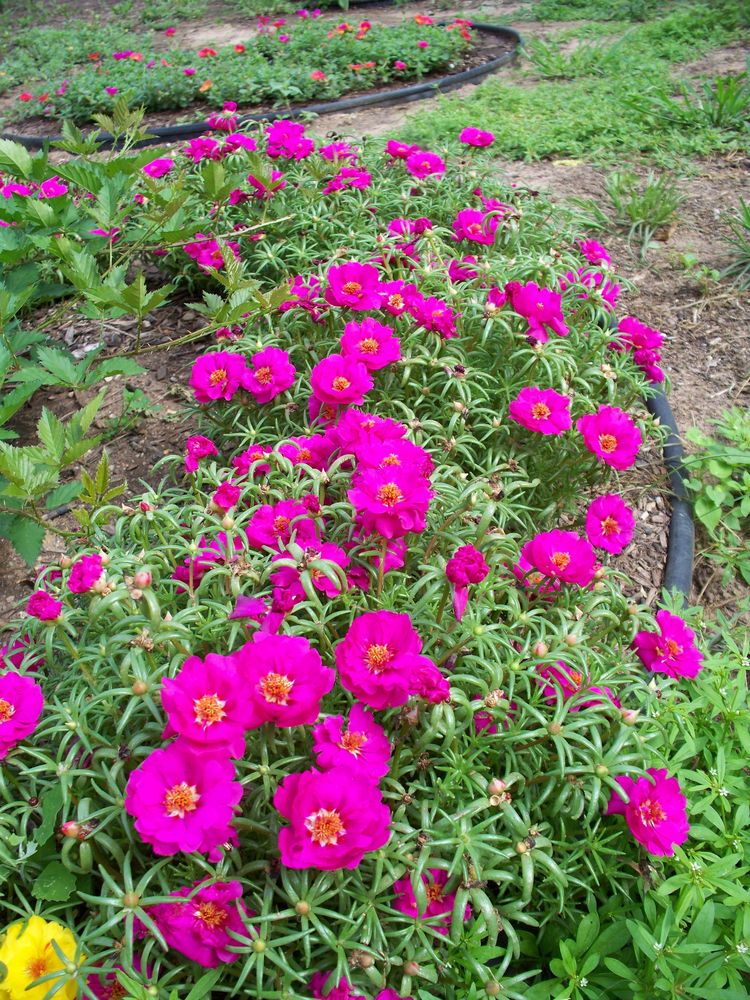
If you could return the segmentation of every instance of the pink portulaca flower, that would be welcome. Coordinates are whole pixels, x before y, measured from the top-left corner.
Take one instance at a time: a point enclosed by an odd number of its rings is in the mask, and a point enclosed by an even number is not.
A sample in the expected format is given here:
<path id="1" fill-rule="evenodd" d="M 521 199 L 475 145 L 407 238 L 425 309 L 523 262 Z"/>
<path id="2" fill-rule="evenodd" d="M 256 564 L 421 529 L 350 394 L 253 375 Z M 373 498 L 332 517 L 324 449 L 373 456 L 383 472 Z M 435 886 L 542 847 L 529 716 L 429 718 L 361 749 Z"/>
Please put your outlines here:
<path id="1" fill-rule="evenodd" d="M 524 564 L 555 583 L 566 583 L 586 587 L 593 581 L 597 566 L 595 552 L 589 542 L 574 532 L 555 529 L 551 531 L 538 534 L 524 545 L 521 551 L 520 568 L 524 569 Z M 532 585 L 536 582 L 533 577 L 529 578 Z"/>
<path id="2" fill-rule="evenodd" d="M 471 255 L 467 255 L 458 260 L 451 260 L 448 269 L 448 275 L 452 283 L 464 282 L 471 281 L 478 277 L 479 273 L 475 266 L 477 263 L 477 258 Z"/>
<path id="3" fill-rule="evenodd" d="M 648 379 L 655 384 L 664 381 L 665 376 L 663 371 L 658 364 L 661 359 L 660 350 L 663 344 L 664 337 L 661 332 L 648 326 L 634 317 L 627 316 L 620 320 L 616 339 L 609 346 L 617 351 L 626 350 L 631 351 L 634 362 L 641 368 Z"/>
<path id="4" fill-rule="evenodd" d="M 252 394 L 256 402 L 260 404 L 267 403 L 293 385 L 296 372 L 294 367 L 290 362 L 288 353 L 275 347 L 268 347 L 252 356 L 252 366 L 245 369 L 242 378 L 242 386 Z"/>
<path id="5" fill-rule="evenodd" d="M 342 716 L 330 716 L 313 729 L 313 749 L 318 767 L 326 771 L 338 766 L 347 766 L 365 780 L 376 783 L 388 772 L 391 752 L 391 746 L 383 728 L 374 720 L 373 716 L 358 704 L 353 704 L 346 725 Z"/>
<path id="6" fill-rule="evenodd" d="M 367 612 L 355 618 L 346 635 L 336 648 L 336 663 L 342 685 L 360 701 L 374 709 L 383 709 L 403 705 L 416 688 L 418 668 L 425 657 L 421 657 L 422 641 L 412 625 L 409 615 L 384 610 Z"/>
<path id="7" fill-rule="evenodd" d="M 397 140 L 392 139 L 387 141 L 385 149 L 386 154 L 393 159 L 401 159 L 405 160 L 413 153 L 418 151 L 418 146 L 405 144 Z"/>
<path id="8" fill-rule="evenodd" d="M 224 248 L 228 248 L 237 260 L 239 257 L 239 246 L 235 241 L 224 240 L 222 244 L 202 233 L 195 233 L 196 238 L 195 242 L 184 244 L 183 251 L 194 260 L 202 271 L 219 270 L 225 266 Z"/>
<path id="9" fill-rule="evenodd" d="M 467 127 L 462 130 L 459 136 L 459 141 L 466 145 L 473 147 L 481 148 L 490 146 L 494 142 L 495 136 L 491 131 L 486 131 L 471 127 Z"/>
<path id="10" fill-rule="evenodd" d="M 161 932 L 167 945 L 203 967 L 212 968 L 238 960 L 242 956 L 231 949 L 239 944 L 235 936 L 247 937 L 246 919 L 253 915 L 242 901 L 242 885 L 236 881 L 207 884 L 197 882 L 170 893 L 175 902 L 156 904 L 146 911 Z"/>
<path id="11" fill-rule="evenodd" d="M 350 407 L 341 415 L 330 433 L 333 443 L 340 448 L 342 453 L 350 453 L 358 456 L 362 447 L 403 438 L 406 433 L 406 426 L 389 418 L 385 418 Z"/>
<path id="12" fill-rule="evenodd" d="M 318 154 L 330 162 L 348 161 L 354 163 L 358 162 L 359 156 L 358 151 L 347 142 L 342 141 L 338 141 L 318 148 Z"/>
<path id="13" fill-rule="evenodd" d="M 44 700 L 41 686 L 33 678 L 10 671 L 0 674 L 0 760 L 4 759 L 17 744 L 34 732 L 44 707 Z"/>
<path id="14" fill-rule="evenodd" d="M 434 465 L 431 455 L 424 449 L 404 438 L 398 438 L 390 440 L 371 443 L 364 443 L 356 447 L 356 455 L 360 465 L 375 469 L 385 469 L 397 467 L 402 467 L 416 471 L 421 475 L 428 479 L 432 473 Z"/>
<path id="15" fill-rule="evenodd" d="M 178 740 L 173 745 L 152 752 L 131 775 L 126 786 L 125 809 L 135 820 L 135 827 L 143 841 L 150 844 L 156 854 L 166 856 L 178 853 L 211 852 L 231 839 L 235 807 L 243 795 L 242 785 L 235 779 L 234 765 L 229 760 L 194 750 L 192 742 Z"/>
<path id="16" fill-rule="evenodd" d="M 424 179 L 430 176 L 441 176 L 445 173 L 446 165 L 443 159 L 434 153 L 417 149 L 409 154 L 405 159 L 406 168 L 411 175 L 419 179 Z"/>
<path id="17" fill-rule="evenodd" d="M 310 380 L 314 396 L 321 403 L 333 406 L 356 404 L 363 404 L 365 395 L 373 388 L 374 383 L 366 365 L 352 356 L 341 354 L 333 354 L 324 358 L 313 367 L 310 376 Z"/>
<path id="18" fill-rule="evenodd" d="M 334 446 L 328 434 L 293 436 L 289 441 L 279 445 L 277 449 L 279 453 L 291 461 L 293 465 L 305 464 L 317 470 L 324 470 L 329 463 Z"/>
<path id="19" fill-rule="evenodd" d="M 29 597 L 26 609 L 27 614 L 41 621 L 55 621 L 60 617 L 63 607 L 63 603 L 42 590 L 37 590 Z"/>
<path id="20" fill-rule="evenodd" d="M 231 400 L 242 385 L 247 371 L 245 358 L 241 355 L 227 352 L 215 352 L 198 357 L 193 364 L 189 383 L 193 389 L 195 398 L 198 403 L 207 404 L 219 399 Z"/>
<path id="21" fill-rule="evenodd" d="M 288 159 L 301 160 L 312 154 L 316 148 L 313 141 L 305 136 L 305 126 L 288 120 L 278 120 L 269 125 L 266 131 L 267 144 L 266 153 L 272 159 L 283 158 Z"/>
<path id="22" fill-rule="evenodd" d="M 595 546 L 613 554 L 620 554 L 632 540 L 635 522 L 634 513 L 618 494 L 606 494 L 592 501 L 588 509 L 586 517 L 586 534 L 590 542 Z"/>
<path id="23" fill-rule="evenodd" d="M 326 301 L 335 306 L 347 307 L 356 310 L 378 309 L 381 305 L 382 291 L 379 272 L 374 265 L 351 262 L 338 266 L 331 266 L 327 273 L 328 287 L 325 294 Z"/>
<path id="24" fill-rule="evenodd" d="M 353 992 L 351 985 L 345 978 L 341 978 L 336 986 L 327 989 L 328 981 L 333 974 L 329 972 L 316 972 L 311 978 L 308 986 L 312 994 L 313 1000 L 367 1000 L 363 995 Z"/>
<path id="25" fill-rule="evenodd" d="M 641 777 L 636 780 L 626 777 L 618 777 L 618 782 L 628 797 L 627 804 L 617 793 L 613 792 L 605 813 L 624 815 L 631 834 L 650 854 L 658 856 L 673 856 L 675 846 L 686 842 L 689 832 L 686 798 L 681 792 L 677 779 L 669 776 L 667 770 L 650 768 L 647 772 L 650 777 Z"/>
<path id="26" fill-rule="evenodd" d="M 41 199 L 48 199 L 58 197 L 68 193 L 68 187 L 62 182 L 58 176 L 53 176 L 42 182 L 38 190 L 38 197 Z"/>
<path id="27" fill-rule="evenodd" d="M 246 643 L 234 656 L 241 679 L 243 695 L 247 700 L 251 728 L 256 728 L 267 722 L 286 728 L 314 723 L 319 716 L 321 699 L 333 688 L 336 672 L 322 664 L 320 656 L 303 637 L 283 635 L 260 635 L 256 633 L 253 642 Z"/>
<path id="28" fill-rule="evenodd" d="M 393 328 L 368 317 L 360 323 L 354 322 L 347 323 L 340 341 L 343 354 L 364 364 L 368 371 L 375 371 L 401 359 L 400 340 L 395 336 Z"/>
<path id="29" fill-rule="evenodd" d="M 456 319 L 459 315 L 445 302 L 434 297 L 425 298 L 415 290 L 405 289 L 408 305 L 408 310 L 417 322 L 427 330 L 433 330 L 439 333 L 443 339 L 451 339 L 457 336 Z"/>
<path id="30" fill-rule="evenodd" d="M 254 477 L 259 477 L 267 475 L 270 471 L 270 465 L 262 460 L 273 451 L 272 446 L 257 445 L 253 445 L 233 458 L 231 463 L 239 476 L 247 476 L 252 466 L 255 466 L 253 473 Z"/>
<path id="31" fill-rule="evenodd" d="M 426 921 L 441 934 L 447 935 L 451 923 L 455 900 L 455 893 L 447 892 L 445 888 L 448 881 L 448 873 L 441 869 L 428 869 L 427 875 L 420 876 L 425 888 L 427 903 L 425 911 L 420 911 L 412 885 L 411 879 L 408 875 L 396 881 L 393 886 L 395 894 L 394 908 L 412 918 Z M 471 907 L 467 904 L 463 916 L 464 923 L 471 918 Z"/>
<path id="32" fill-rule="evenodd" d="M 230 481 L 223 481 L 219 486 L 212 496 L 211 501 L 212 507 L 224 513 L 235 507 L 240 498 L 242 490 L 240 486 Z"/>
<path id="33" fill-rule="evenodd" d="M 512 419 L 527 429 L 545 435 L 559 435 L 571 428 L 572 424 L 569 408 L 570 402 L 569 398 L 551 389 L 542 389 L 537 386 L 524 387 L 509 405 L 509 412 Z"/>
<path id="34" fill-rule="evenodd" d="M 97 554 L 83 556 L 73 563 L 68 581 L 68 589 L 74 593 L 85 593 L 91 590 L 103 575 L 103 561 L 101 556 Z"/>
<path id="35" fill-rule="evenodd" d="M 348 491 L 348 499 L 355 508 L 366 533 L 376 533 L 386 539 L 400 538 L 411 532 L 420 532 L 424 530 L 430 501 L 434 495 L 425 477 L 416 469 L 400 466 L 386 466 L 385 468 L 361 470 L 353 481 L 353 488 Z"/>
<path id="36" fill-rule="evenodd" d="M 214 442 L 206 436 L 196 435 L 190 437 L 186 440 L 184 465 L 186 473 L 190 474 L 196 472 L 199 467 L 200 460 L 211 455 L 218 455 L 218 450 Z"/>
<path id="37" fill-rule="evenodd" d="M 585 415 L 577 420 L 576 427 L 583 437 L 586 448 L 596 456 L 599 461 L 619 470 L 629 469 L 635 463 L 642 441 L 642 435 L 629 415 L 617 407 L 602 404 L 596 414 Z"/>
<path id="38" fill-rule="evenodd" d="M 244 732 L 250 727 L 250 710 L 242 688 L 239 674 L 233 658 L 209 653 L 204 660 L 194 656 L 186 660 L 176 677 L 163 679 L 161 693 L 162 705 L 168 717 L 168 723 L 163 735 L 164 739 L 177 735 L 193 744 L 197 752 L 202 748 L 220 750 L 227 754 L 239 758 L 245 750 Z"/>
<path id="39" fill-rule="evenodd" d="M 703 656 L 696 643 L 696 635 L 680 617 L 666 610 L 659 610 L 656 615 L 656 621 L 660 632 L 639 631 L 633 641 L 633 646 L 637 654 L 647 668 L 653 672 L 664 673 L 673 678 L 695 678 L 702 668 Z"/>
<path id="40" fill-rule="evenodd" d="M 312 567 L 310 563 L 317 560 L 327 561 L 336 564 L 344 570 L 351 562 L 344 550 L 332 543 L 325 542 L 316 547 L 311 546 L 306 548 L 303 556 L 304 562 L 314 587 L 331 599 L 341 594 L 341 584 L 336 580 L 331 578 L 319 568 Z M 297 601 L 305 600 L 306 594 L 300 578 L 303 567 L 299 564 L 282 566 L 272 574 L 271 579 L 274 585 L 291 593 Z M 289 556 L 285 553 L 279 553 L 274 557 L 274 561 L 283 560 L 289 561 Z"/>
<path id="41" fill-rule="evenodd" d="M 567 336 L 570 330 L 564 321 L 561 305 L 562 297 L 560 293 L 542 288 L 532 281 L 522 284 L 518 282 L 508 282 L 505 287 L 506 298 L 514 311 L 525 318 L 528 323 L 528 336 L 537 342 L 546 343 L 549 338 L 548 329 L 560 336 Z"/>
<path id="42" fill-rule="evenodd" d="M 319 870 L 353 869 L 359 865 L 366 854 L 384 846 L 389 839 L 390 809 L 383 803 L 380 791 L 375 784 L 364 780 L 349 767 L 335 767 L 322 773 L 313 769 L 302 773 L 287 775 L 274 795 L 274 806 L 290 824 L 279 831 L 279 846 L 282 864 L 295 869 L 313 868 Z"/>
<path id="43" fill-rule="evenodd" d="M 481 583 L 488 575 L 491 569 L 482 555 L 473 545 L 466 545 L 458 548 L 446 565 L 446 576 L 453 585 L 453 604 L 455 617 L 459 622 L 462 618 L 468 601 L 468 588 L 470 584 Z"/>
<path id="44" fill-rule="evenodd" d="M 596 266 L 610 267 L 612 263 L 611 257 L 603 246 L 593 239 L 578 240 L 578 245 L 582 254 L 588 262 Z"/>
<path id="45" fill-rule="evenodd" d="M 159 178 L 169 173 L 173 168 L 174 164 L 174 160 L 167 158 L 158 158 L 143 166 L 143 173 L 152 178 Z"/>
<path id="46" fill-rule="evenodd" d="M 331 179 L 322 191 L 323 195 L 329 194 L 337 191 L 349 188 L 363 190 L 371 186 L 372 180 L 372 175 L 368 172 L 355 167 L 342 167 L 336 176 Z"/>
<path id="47" fill-rule="evenodd" d="M 290 542 L 293 534 L 298 545 L 305 547 L 319 542 L 318 531 L 315 521 L 309 517 L 309 510 L 301 503 L 294 500 L 285 500 L 273 505 L 262 505 L 253 515 L 247 529 L 247 540 L 249 545 L 254 548 L 270 547 L 278 550 Z"/>
<path id="48" fill-rule="evenodd" d="M 451 696 L 449 682 L 429 658 L 421 656 L 417 665 L 414 684 L 414 694 L 433 705 L 449 701 Z"/>
<path id="49" fill-rule="evenodd" d="M 459 211 L 453 223 L 454 237 L 457 241 L 465 240 L 485 245 L 492 245 L 495 240 L 495 236 L 498 224 L 498 217 L 494 215 L 488 215 L 478 209 L 464 209 Z"/>
<path id="50" fill-rule="evenodd" d="M 571 712 L 577 712 L 581 709 L 608 703 L 620 708 L 620 702 L 608 687 L 603 688 L 588 686 L 588 679 L 580 672 L 570 668 L 563 661 L 557 661 L 556 665 L 536 665 L 542 687 L 542 694 L 547 703 L 554 705 L 557 701 L 559 690 L 566 701 L 583 692 L 587 695 L 599 695 L 604 697 L 589 698 L 585 701 L 579 700 L 569 708 Z"/>
<path id="51" fill-rule="evenodd" d="M 273 169 L 271 173 L 270 184 L 252 174 L 247 175 L 247 180 L 253 189 L 253 196 L 261 200 L 268 200 L 274 196 L 276 192 L 286 187 L 286 182 L 282 172 Z"/>

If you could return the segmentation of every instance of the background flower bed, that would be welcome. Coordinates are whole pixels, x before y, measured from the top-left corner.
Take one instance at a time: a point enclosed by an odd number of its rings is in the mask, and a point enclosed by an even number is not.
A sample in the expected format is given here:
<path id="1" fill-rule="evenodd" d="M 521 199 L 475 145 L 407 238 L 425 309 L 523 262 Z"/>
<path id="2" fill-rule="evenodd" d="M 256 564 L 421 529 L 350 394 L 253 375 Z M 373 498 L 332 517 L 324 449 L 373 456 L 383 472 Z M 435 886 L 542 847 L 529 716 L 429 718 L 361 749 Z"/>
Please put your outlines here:
<path id="1" fill-rule="evenodd" d="M 133 919 L 156 920 L 168 894 L 207 876 L 212 883 L 239 882 L 245 905 L 231 903 L 235 888 L 203 901 L 223 907 L 236 936 L 219 935 L 222 966 L 201 988 L 233 993 L 247 982 L 258 996 L 308 995 L 353 976 L 353 994 L 559 996 L 559 990 L 613 989 L 632 982 L 631 968 L 608 955 L 674 928 L 664 912 L 646 910 L 645 931 L 626 925 L 633 886 L 651 867 L 632 848 L 619 819 L 601 817 L 621 773 L 680 765 L 663 705 L 671 705 L 683 732 L 688 719 L 710 731 L 717 688 L 728 676 L 712 672 L 692 689 L 660 675 L 655 691 L 629 646 L 638 626 L 617 585 L 617 569 L 595 570 L 587 541 L 553 535 L 565 558 L 542 564 L 553 589 L 524 586 L 511 569 L 559 530 L 585 532 L 582 489 L 614 490 L 615 481 L 571 424 L 603 404 L 629 407 L 647 385 L 632 353 L 609 348 L 614 337 L 600 263 L 593 266 L 545 204 L 528 193 L 497 188 L 469 149 L 466 163 L 446 169 L 438 155 L 393 144 L 388 157 L 339 145 L 316 153 L 298 127 L 275 126 L 257 153 L 230 137 L 192 143 L 176 163 L 169 156 L 115 156 L 61 167 L 55 182 L 36 188 L 51 171 L 16 154 L 28 192 L 10 192 L 9 223 L 33 216 L 47 201 L 53 216 L 27 242 L 18 226 L 18 282 L 31 264 L 45 275 L 53 245 L 63 278 L 105 313 L 126 305 L 124 263 L 155 251 L 174 281 L 202 290 L 207 325 L 222 336 L 220 347 L 197 361 L 191 381 L 212 441 L 193 441 L 187 453 L 188 480 L 173 464 L 172 478 L 130 504 L 127 510 L 98 502 L 80 511 L 83 544 L 48 569 L 39 585 L 52 597 L 36 601 L 16 632 L 13 671 L 36 667 L 48 700 L 35 737 L 27 733 L 10 755 L 10 846 L 29 849 L 19 873 L 8 865 L 9 890 L 21 915 L 31 893 L 43 909 L 75 931 L 87 956 L 81 975 L 120 966 L 158 989 L 198 980 L 201 969 L 184 963 L 173 944 L 165 957 L 152 933 L 139 938 Z M 195 854 L 157 861 L 122 807 L 128 775 L 164 744 L 166 679 L 182 672 L 187 657 L 236 652 L 258 626 L 291 636 L 340 668 L 324 714 L 348 713 L 352 693 L 374 708 L 373 694 L 353 683 L 342 651 L 355 619 L 372 612 L 402 615 L 380 646 L 411 632 L 444 678 L 422 662 L 424 681 L 402 668 L 391 697 L 374 709 L 393 745 L 389 775 L 379 777 L 379 791 L 392 815 L 389 843 L 375 847 L 351 873 L 299 872 L 275 847 L 289 804 L 274 799 L 277 787 L 313 763 L 309 724 L 252 726 L 245 750 L 231 746 L 244 790 L 236 827 L 241 844 L 211 862 Z M 405 468 L 395 480 L 400 492 L 413 496 L 397 525 L 382 510 L 355 530 L 354 511 L 367 511 L 367 424 L 396 430 L 385 418 L 401 422 Z M 680 892 L 680 919 L 696 912 L 706 895 L 728 891 L 704 876 L 697 892 L 693 865 L 712 864 L 699 826 L 688 855 L 677 854 L 672 891 Z M 536 384 L 570 400 L 573 421 L 560 419 L 557 435 L 530 430 L 538 416 L 508 407 Z M 700 988 L 735 987 L 742 964 L 741 931 L 696 972 Z M 350 359 L 363 341 L 399 338 L 399 357 L 369 373 Z M 705 812 L 724 786 L 710 776 L 689 797 L 692 817 Z M 477 559 L 461 571 L 446 565 L 462 545 L 479 546 L 490 574 Z M 315 399 L 325 407 L 342 392 L 355 409 L 319 419 Z M 373 528 L 405 538 L 405 550 L 390 542 L 386 571 L 378 563 L 385 549 Z M 653 988 L 654 962 L 635 962 L 638 989 Z M 590 912 L 604 899 L 615 900 L 602 936 Z M 345 329 L 372 317 L 395 331 Z M 538 966 L 560 954 L 554 982 Z M 461 618 L 455 590 L 463 586 L 469 607 Z M 361 790 L 360 810 L 373 810 L 373 793 Z M 83 178 L 96 200 L 74 197 Z M 413 917 L 433 903 L 432 922 Z M 727 734 L 739 719 L 727 705 Z M 362 422 L 360 404 L 380 419 Z"/>
<path id="2" fill-rule="evenodd" d="M 470 47 L 471 35 L 465 24 L 435 25 L 430 17 L 419 15 L 394 28 L 363 21 L 322 22 L 305 10 L 302 15 L 279 19 L 261 18 L 257 33 L 222 48 L 203 47 L 191 53 L 175 48 L 157 52 L 118 45 L 117 50 L 90 51 L 82 65 L 59 68 L 59 76 L 53 83 L 47 75 L 43 90 L 36 87 L 21 92 L 17 114 L 42 114 L 84 121 L 113 107 L 116 95 L 149 111 L 178 110 L 202 101 L 215 108 L 230 100 L 240 104 L 274 106 L 304 101 L 333 99 L 351 91 L 402 80 L 419 79 L 434 72 L 456 67 Z M 130 45 L 138 45 L 138 37 L 131 37 Z"/>

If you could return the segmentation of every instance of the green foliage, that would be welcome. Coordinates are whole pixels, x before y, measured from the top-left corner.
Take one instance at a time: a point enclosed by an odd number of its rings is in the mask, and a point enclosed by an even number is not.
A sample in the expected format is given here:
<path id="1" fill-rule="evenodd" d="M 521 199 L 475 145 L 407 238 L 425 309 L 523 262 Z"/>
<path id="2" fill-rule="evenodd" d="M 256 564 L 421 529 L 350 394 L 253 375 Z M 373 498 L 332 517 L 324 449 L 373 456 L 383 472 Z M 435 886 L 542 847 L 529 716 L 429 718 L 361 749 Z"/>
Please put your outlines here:
<path id="1" fill-rule="evenodd" d="M 730 278 L 742 289 L 750 288 L 750 203 L 740 199 L 739 210 L 736 215 L 729 216 L 726 220 L 732 234 L 724 239 L 732 250 L 732 261 L 723 269 L 722 276 Z"/>
<path id="2" fill-rule="evenodd" d="M 750 83 L 746 73 L 718 77 L 712 81 L 704 81 L 696 87 L 683 83 L 677 87 L 678 97 L 672 96 L 672 87 L 653 87 L 638 95 L 629 98 L 629 106 L 639 113 L 650 117 L 662 124 L 688 129 L 707 127 L 730 132 L 746 133 L 750 124 Z"/>
<path id="3" fill-rule="evenodd" d="M 621 65 L 620 47 L 616 44 L 606 48 L 591 42 L 581 42 L 566 54 L 561 44 L 533 38 L 524 44 L 524 53 L 534 68 L 534 75 L 547 79 L 573 79 L 592 76 L 598 77 L 605 76 L 617 71 Z"/>
<path id="4" fill-rule="evenodd" d="M 643 254 L 649 246 L 655 233 L 660 229 L 671 226 L 676 219 L 678 210 L 684 200 L 673 179 L 666 175 L 656 175 L 651 172 L 642 180 L 632 172 L 615 172 L 606 178 L 604 188 L 613 206 L 615 222 L 627 230 L 628 238 L 640 242 Z"/>
<path id="5" fill-rule="evenodd" d="M 527 16 L 540 21 L 589 20 L 607 21 L 620 20 L 643 21 L 663 11 L 667 5 L 668 0 L 538 0 L 528 9 Z"/>
<path id="6" fill-rule="evenodd" d="M 716 436 L 707 435 L 695 429 L 688 431 L 688 438 L 697 449 L 688 459 L 690 474 L 689 486 L 695 495 L 694 510 L 710 541 L 710 548 L 705 557 L 722 567 L 725 582 L 736 572 L 746 583 L 750 583 L 750 414 L 747 409 L 738 407 L 724 412 L 721 418 L 714 422 Z"/>

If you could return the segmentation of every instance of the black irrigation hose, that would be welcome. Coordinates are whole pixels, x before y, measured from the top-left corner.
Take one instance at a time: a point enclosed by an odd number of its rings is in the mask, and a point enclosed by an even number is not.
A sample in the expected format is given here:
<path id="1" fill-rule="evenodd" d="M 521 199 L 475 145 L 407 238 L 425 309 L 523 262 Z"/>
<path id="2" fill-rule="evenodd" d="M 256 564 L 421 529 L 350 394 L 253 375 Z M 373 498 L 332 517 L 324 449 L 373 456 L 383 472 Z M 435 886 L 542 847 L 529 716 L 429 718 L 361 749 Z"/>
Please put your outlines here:
<path id="1" fill-rule="evenodd" d="M 433 96 L 438 92 L 445 92 L 470 82 L 477 81 L 515 60 L 521 43 L 521 36 L 516 30 L 508 27 L 474 22 L 472 27 L 483 33 L 509 39 L 515 44 L 512 50 L 479 66 L 433 80 L 391 90 L 377 91 L 366 95 L 275 111 L 263 112 L 242 116 L 237 124 L 298 117 L 305 114 L 324 114 L 354 110 L 375 105 L 382 106 L 419 100 Z M 150 129 L 150 136 L 130 148 L 137 148 L 197 137 L 212 129 L 206 120 L 198 122 Z M 42 149 L 55 142 L 63 142 L 63 136 L 26 136 L 3 132 L 0 138 L 16 142 L 28 149 Z M 110 133 L 102 132 L 99 140 L 103 149 L 115 148 L 118 142 Z"/>
<path id="2" fill-rule="evenodd" d="M 666 560 L 662 582 L 664 589 L 680 591 L 686 603 L 692 586 L 694 550 L 694 525 L 692 507 L 685 481 L 688 476 L 683 463 L 684 451 L 672 409 L 664 393 L 659 392 L 645 400 L 648 410 L 669 432 L 663 451 L 663 455 L 671 490 L 672 511 L 670 520 Z"/>

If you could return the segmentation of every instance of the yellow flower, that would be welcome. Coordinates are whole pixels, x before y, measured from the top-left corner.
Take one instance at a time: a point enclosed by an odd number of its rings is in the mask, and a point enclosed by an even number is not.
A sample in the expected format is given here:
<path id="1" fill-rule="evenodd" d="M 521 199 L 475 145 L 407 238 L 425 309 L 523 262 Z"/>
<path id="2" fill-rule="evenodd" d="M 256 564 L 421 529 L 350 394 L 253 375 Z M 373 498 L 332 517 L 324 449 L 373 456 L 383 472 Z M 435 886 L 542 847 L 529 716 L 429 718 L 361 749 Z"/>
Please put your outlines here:
<path id="1" fill-rule="evenodd" d="M 5 978 L 0 981 L 0 1000 L 42 1000 L 61 981 L 55 978 L 29 989 L 30 983 L 53 972 L 64 972 L 64 966 L 53 946 L 53 940 L 68 961 L 74 961 L 76 942 L 71 932 L 57 922 L 45 920 L 37 914 L 24 921 L 19 921 L 9 926 L 0 945 L 0 961 L 6 968 Z M 71 980 L 54 994 L 61 1000 L 75 1000 L 78 990 L 76 982 Z"/>

